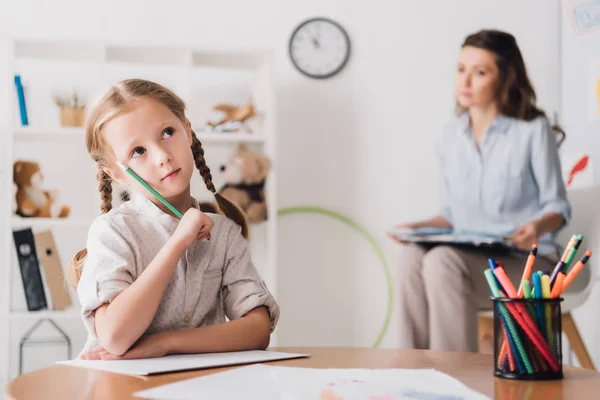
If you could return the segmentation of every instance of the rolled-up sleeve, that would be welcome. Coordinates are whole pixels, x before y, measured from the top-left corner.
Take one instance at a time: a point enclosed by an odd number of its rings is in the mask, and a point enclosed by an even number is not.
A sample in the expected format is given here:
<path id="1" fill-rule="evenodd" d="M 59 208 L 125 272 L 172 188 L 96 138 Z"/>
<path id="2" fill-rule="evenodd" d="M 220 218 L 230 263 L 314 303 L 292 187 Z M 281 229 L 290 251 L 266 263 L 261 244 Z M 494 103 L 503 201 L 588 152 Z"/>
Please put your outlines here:
<path id="1" fill-rule="evenodd" d="M 542 215 L 550 213 L 556 213 L 562 215 L 567 224 L 571 217 L 571 208 L 566 195 L 566 191 L 562 175 L 560 159 L 559 158 L 555 135 L 547 119 L 543 118 L 536 126 L 531 138 L 530 154 L 533 173 L 537 184 L 539 195 L 539 200 L 542 210 Z"/>
<path id="2" fill-rule="evenodd" d="M 279 307 L 263 280 L 261 279 L 252 262 L 247 240 L 242 235 L 240 226 L 233 223 L 228 235 L 226 258 L 223 276 L 223 295 L 226 316 L 231 320 L 240 318 L 255 308 L 261 306 L 266 306 L 270 317 L 270 324 L 271 332 L 275 329 L 279 316 Z"/>
<path id="3" fill-rule="evenodd" d="M 89 333 L 97 338 L 95 327 L 95 310 L 102 305 L 113 301 L 115 297 L 132 284 L 135 278 L 135 261 L 134 254 L 130 245 L 123 235 L 122 230 L 115 227 L 108 218 L 100 217 L 94 221 L 89 230 L 87 241 L 87 254 L 81 277 L 77 287 L 78 298 L 81 304 L 81 311 L 85 326 Z"/>

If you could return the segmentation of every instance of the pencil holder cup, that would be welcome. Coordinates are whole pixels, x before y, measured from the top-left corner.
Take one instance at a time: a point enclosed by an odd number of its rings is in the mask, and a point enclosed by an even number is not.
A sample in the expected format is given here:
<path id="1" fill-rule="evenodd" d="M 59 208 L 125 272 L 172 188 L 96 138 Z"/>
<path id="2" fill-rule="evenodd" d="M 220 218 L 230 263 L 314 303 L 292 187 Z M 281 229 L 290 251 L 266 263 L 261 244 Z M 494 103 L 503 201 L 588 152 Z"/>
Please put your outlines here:
<path id="1" fill-rule="evenodd" d="M 494 344 L 494 375 L 503 378 L 525 380 L 550 380 L 563 378 L 562 361 L 562 349 L 561 304 L 562 298 L 550 299 L 523 299 L 493 298 Z"/>

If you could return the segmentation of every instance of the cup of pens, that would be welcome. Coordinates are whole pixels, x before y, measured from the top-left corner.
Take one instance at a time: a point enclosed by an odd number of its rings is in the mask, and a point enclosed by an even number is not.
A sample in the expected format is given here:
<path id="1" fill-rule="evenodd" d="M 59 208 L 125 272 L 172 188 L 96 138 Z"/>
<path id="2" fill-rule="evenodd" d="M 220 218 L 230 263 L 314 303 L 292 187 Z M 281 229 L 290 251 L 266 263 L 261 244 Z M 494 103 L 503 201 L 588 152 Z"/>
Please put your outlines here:
<path id="1" fill-rule="evenodd" d="M 563 378 L 562 363 L 562 343 L 561 310 L 562 294 L 585 265 L 592 254 L 588 249 L 585 254 L 574 266 L 570 266 L 583 239 L 583 235 L 573 235 L 560 260 L 551 274 L 533 270 L 538 246 L 534 245 L 529 254 L 518 290 L 513 285 L 502 266 L 497 265 L 494 259 L 489 259 L 490 267 L 484 273 L 492 294 L 494 335 L 494 375 L 502 378 L 526 380 L 550 380 Z"/>

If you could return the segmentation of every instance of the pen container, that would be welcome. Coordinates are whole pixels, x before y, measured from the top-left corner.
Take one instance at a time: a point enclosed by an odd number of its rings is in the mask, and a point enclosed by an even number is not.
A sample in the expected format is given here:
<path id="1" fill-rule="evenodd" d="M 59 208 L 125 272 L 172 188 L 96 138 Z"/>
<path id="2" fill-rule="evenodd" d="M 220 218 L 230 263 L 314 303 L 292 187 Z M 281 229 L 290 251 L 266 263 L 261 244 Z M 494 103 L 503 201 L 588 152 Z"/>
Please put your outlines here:
<path id="1" fill-rule="evenodd" d="M 494 348 L 494 375 L 503 378 L 525 380 L 550 380 L 563 378 L 562 361 L 562 347 L 561 306 L 562 298 L 538 299 L 523 299 L 493 298 Z"/>

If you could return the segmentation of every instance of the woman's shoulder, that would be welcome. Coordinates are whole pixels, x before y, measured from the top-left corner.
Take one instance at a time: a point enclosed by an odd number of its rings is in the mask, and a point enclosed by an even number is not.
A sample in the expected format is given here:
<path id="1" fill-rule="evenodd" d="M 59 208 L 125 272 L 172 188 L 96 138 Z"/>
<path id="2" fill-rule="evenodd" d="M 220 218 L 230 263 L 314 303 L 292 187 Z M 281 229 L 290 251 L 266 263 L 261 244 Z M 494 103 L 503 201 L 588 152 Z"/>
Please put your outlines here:
<path id="1" fill-rule="evenodd" d="M 455 143 L 456 143 L 456 138 L 459 134 L 467 131 L 469 124 L 469 119 L 468 114 L 464 113 L 463 114 L 451 116 L 443 125 L 436 138 L 436 143 L 438 147 L 445 148 Z"/>
<path id="2" fill-rule="evenodd" d="M 511 121 L 511 125 L 515 127 L 515 129 L 531 135 L 552 131 L 551 123 L 545 115 L 540 115 L 530 120 L 526 120 L 512 117 L 505 117 Z"/>

